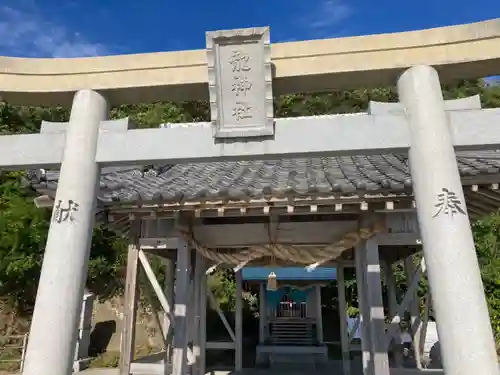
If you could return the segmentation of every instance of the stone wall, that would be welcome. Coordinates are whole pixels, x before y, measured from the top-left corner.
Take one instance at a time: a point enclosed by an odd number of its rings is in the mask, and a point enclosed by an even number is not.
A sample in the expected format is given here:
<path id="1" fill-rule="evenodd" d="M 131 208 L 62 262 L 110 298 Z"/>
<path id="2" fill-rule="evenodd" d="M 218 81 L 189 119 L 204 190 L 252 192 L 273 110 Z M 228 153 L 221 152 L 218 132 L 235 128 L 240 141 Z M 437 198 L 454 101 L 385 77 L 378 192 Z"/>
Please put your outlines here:
<path id="1" fill-rule="evenodd" d="M 92 321 L 91 346 L 91 353 L 96 351 L 100 352 L 107 351 L 119 351 L 120 345 L 121 332 L 123 324 L 123 297 L 114 297 L 116 298 L 101 302 L 96 301 L 94 305 Z M 158 327 L 152 309 L 142 307 L 138 309 L 138 314 L 136 328 L 136 347 L 142 347 L 161 348 L 162 344 L 161 333 Z"/>

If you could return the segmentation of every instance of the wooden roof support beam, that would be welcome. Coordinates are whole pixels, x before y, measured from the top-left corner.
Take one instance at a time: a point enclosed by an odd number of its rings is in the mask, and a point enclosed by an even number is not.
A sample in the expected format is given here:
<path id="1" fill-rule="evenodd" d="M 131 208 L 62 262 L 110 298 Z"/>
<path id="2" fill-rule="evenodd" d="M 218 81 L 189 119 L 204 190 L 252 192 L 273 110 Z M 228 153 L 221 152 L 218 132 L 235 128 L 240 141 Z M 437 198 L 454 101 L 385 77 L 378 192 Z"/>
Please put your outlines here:
<path id="1" fill-rule="evenodd" d="M 468 201 L 467 203 L 467 207 L 470 211 L 480 215 L 481 217 L 488 216 L 491 212 L 491 210 L 483 205 L 480 204 L 480 203 L 473 201 Z"/>
<path id="2" fill-rule="evenodd" d="M 481 196 L 486 197 L 500 204 L 500 193 L 496 190 L 495 190 L 480 188 L 480 189 L 476 194 L 480 195 Z"/>
<path id="3" fill-rule="evenodd" d="M 476 201 L 482 202 L 484 204 L 493 208 L 494 209 L 498 209 L 500 206 L 500 199 L 496 199 L 491 197 L 491 196 L 486 195 L 479 191 L 472 193 L 465 193 L 466 197 L 471 200 Z"/>
<path id="4" fill-rule="evenodd" d="M 468 206 L 469 205 L 471 204 L 476 207 L 481 209 L 489 213 L 493 212 L 497 210 L 498 210 L 500 203 L 497 202 L 496 204 L 490 200 L 486 199 L 482 196 L 477 193 L 467 192 L 467 190 L 464 194 L 466 198 L 466 202 Z"/>

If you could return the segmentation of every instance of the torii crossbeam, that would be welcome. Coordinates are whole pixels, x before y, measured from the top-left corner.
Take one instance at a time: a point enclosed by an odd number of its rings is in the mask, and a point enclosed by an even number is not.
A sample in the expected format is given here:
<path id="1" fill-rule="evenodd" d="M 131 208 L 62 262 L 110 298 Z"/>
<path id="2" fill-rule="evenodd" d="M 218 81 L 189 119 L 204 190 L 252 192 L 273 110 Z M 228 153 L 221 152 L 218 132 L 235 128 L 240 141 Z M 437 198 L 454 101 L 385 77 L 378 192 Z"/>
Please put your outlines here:
<path id="1" fill-rule="evenodd" d="M 145 129 L 123 129 L 129 122 L 125 120 L 116 120 L 117 127 L 113 128 L 114 121 L 104 121 L 99 134 L 95 159 L 100 166 L 167 163 L 212 162 L 227 160 L 237 160 L 252 159 L 257 160 L 299 157 L 357 155 L 365 155 L 387 153 L 407 153 L 411 143 L 408 118 L 401 114 L 369 114 L 337 115 L 281 119 L 275 119 L 275 136 L 241 142 L 215 142 L 212 136 L 213 131 L 210 123 L 175 124 L 171 128 Z M 0 167 L 7 168 L 37 167 L 44 168 L 59 167 L 62 163 L 65 146 L 65 135 L 61 128 L 52 133 L 49 124 L 45 123 L 40 134 L 14 135 L 0 138 Z M 500 149 L 500 129 L 497 125 L 500 121 L 500 109 L 474 109 L 466 108 L 447 110 L 453 145 L 456 151 Z M 190 146 L 186 148 L 186 141 Z"/>

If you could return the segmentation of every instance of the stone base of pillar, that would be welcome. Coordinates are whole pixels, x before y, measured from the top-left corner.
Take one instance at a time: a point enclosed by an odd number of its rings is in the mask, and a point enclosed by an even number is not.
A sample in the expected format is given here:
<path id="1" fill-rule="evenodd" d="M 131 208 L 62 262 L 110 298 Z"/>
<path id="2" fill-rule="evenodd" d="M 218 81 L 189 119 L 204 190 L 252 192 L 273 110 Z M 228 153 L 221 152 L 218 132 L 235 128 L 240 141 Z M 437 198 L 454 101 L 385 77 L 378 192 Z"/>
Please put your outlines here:
<path id="1" fill-rule="evenodd" d="M 89 366 L 92 359 L 93 358 L 88 358 L 84 359 L 80 359 L 73 362 L 73 372 L 80 372 L 84 370 L 88 369 Z"/>

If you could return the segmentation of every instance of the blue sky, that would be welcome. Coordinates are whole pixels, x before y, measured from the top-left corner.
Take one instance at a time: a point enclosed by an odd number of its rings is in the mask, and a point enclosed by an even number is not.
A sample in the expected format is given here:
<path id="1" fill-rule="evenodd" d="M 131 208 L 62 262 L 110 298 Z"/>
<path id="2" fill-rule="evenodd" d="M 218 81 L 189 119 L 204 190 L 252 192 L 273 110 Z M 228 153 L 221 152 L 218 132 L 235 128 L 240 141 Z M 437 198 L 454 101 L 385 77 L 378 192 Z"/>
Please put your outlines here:
<path id="1" fill-rule="evenodd" d="M 394 32 L 472 22 L 500 17 L 500 0 L 421 0 L 417 1 L 391 0 L 188 0 L 181 1 L 157 0 L 128 1 L 120 0 L 0 0 L 0 55 L 27 57 L 69 57 L 164 51 L 205 48 L 204 31 L 255 26 L 270 26 L 272 42 L 276 42 Z"/>

